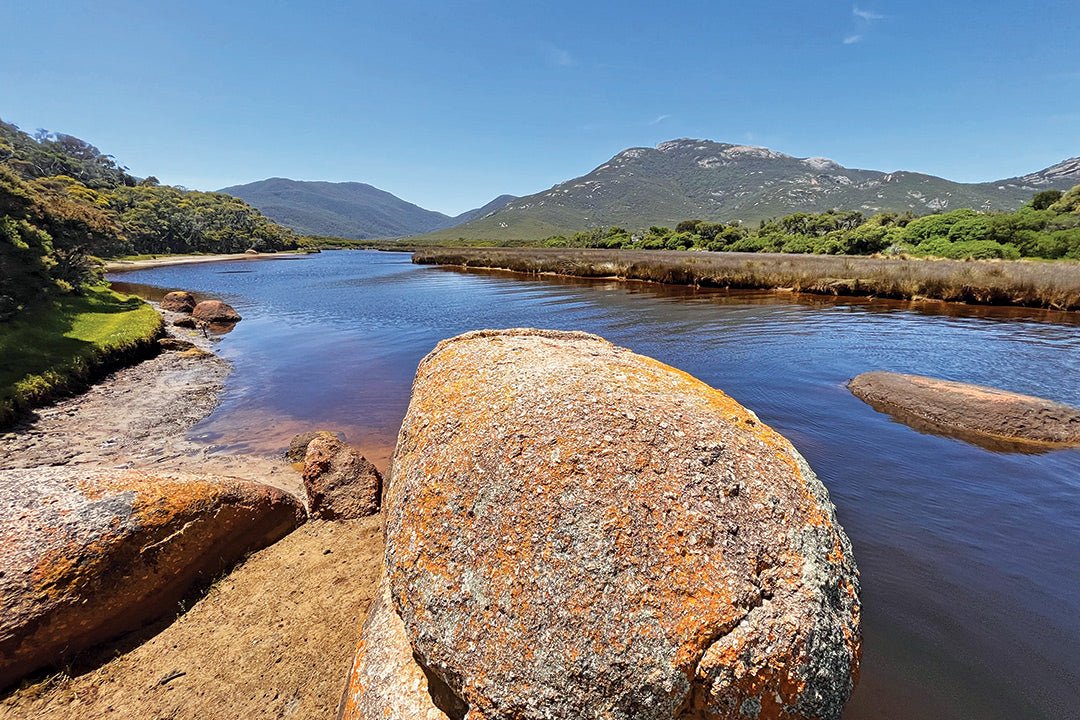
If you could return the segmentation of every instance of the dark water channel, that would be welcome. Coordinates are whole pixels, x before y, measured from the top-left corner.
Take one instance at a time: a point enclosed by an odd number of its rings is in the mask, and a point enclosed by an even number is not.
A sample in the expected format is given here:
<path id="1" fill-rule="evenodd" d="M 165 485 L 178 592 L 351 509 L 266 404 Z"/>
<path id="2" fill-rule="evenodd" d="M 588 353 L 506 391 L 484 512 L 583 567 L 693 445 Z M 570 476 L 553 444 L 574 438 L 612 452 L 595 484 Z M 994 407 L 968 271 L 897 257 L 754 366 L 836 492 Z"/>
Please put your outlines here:
<path id="1" fill-rule="evenodd" d="M 234 305 L 245 319 L 220 341 L 221 352 L 235 363 L 222 405 L 193 432 L 227 448 L 265 450 L 281 448 L 295 432 L 315 426 L 340 429 L 376 463 L 385 467 L 404 413 L 416 364 L 439 340 L 471 329 L 522 326 L 586 330 L 676 366 L 727 392 L 793 441 L 827 485 L 855 549 L 863 581 L 864 653 L 862 678 L 844 718 L 1000 718 L 1080 718 L 1080 450 L 1032 455 L 997 453 L 957 440 L 919 433 L 872 410 L 847 392 L 845 381 L 866 370 L 887 369 L 991 385 L 1080 405 L 1080 324 L 1064 315 L 1030 311 L 815 298 L 561 279 L 533 280 L 506 273 L 461 272 L 413 265 L 405 253 L 331 252 L 302 259 L 161 267 L 116 275 L 113 280 L 209 293 Z"/>

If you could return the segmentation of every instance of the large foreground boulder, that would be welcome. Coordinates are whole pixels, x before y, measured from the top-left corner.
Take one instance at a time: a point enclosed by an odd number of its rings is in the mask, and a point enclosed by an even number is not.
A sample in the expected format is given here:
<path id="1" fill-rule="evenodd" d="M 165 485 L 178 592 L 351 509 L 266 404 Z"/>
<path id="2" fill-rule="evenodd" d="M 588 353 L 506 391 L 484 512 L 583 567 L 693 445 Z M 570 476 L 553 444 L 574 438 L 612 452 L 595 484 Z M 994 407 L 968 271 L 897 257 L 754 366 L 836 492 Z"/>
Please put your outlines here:
<path id="1" fill-rule="evenodd" d="M 914 375 L 876 371 L 862 374 L 848 382 L 851 392 L 875 409 L 918 429 L 957 437 L 995 449 L 1016 450 L 1056 447 L 1080 446 L 1080 409 L 1045 399 L 993 388 Z"/>
<path id="2" fill-rule="evenodd" d="M 49 467 L 0 471 L 0 651 L 0 688 L 35 670 L 64 662 L 80 651 L 177 611 L 179 602 L 195 585 L 211 581 L 245 554 L 275 542 L 304 521 L 304 509 L 294 497 L 271 487 L 241 481 L 183 476 L 156 477 L 131 471 L 86 469 L 78 467 Z"/>
<path id="3" fill-rule="evenodd" d="M 328 520 L 342 520 L 357 519 L 375 514 L 379 511 L 382 487 L 382 478 L 377 469 L 366 458 L 330 433 L 320 433 L 310 440 L 307 447 L 304 462 L 303 479 L 308 501 L 309 511 L 313 516 Z"/>
<path id="4" fill-rule="evenodd" d="M 173 291 L 167 293 L 162 299 L 160 303 L 161 309 L 168 311 L 183 313 L 191 313 L 196 306 L 196 299 L 190 292 L 184 291 Z"/>
<path id="5" fill-rule="evenodd" d="M 421 363 L 397 446 L 386 496 L 386 569 L 393 603 L 415 658 L 428 679 L 444 686 L 471 720 L 566 718 L 645 720 L 664 718 L 838 718 L 853 686 L 860 658 L 859 580 L 849 541 L 838 524 L 826 490 L 791 444 L 728 396 L 677 370 L 587 334 L 532 330 L 476 331 L 442 343 Z M 371 643 L 361 643 L 349 690 L 355 696 L 372 681 Z M 394 712 L 376 697 L 354 709 L 353 717 L 373 720 Z M 452 718 L 463 714 L 432 694 L 433 702 Z"/>
<path id="6" fill-rule="evenodd" d="M 392 604 L 388 582 L 383 578 L 377 595 L 368 609 L 347 687 L 339 706 L 339 720 L 358 720 L 377 717 L 381 720 L 448 720 L 448 715 L 437 706 L 433 697 L 438 697 L 455 717 L 460 717 L 464 708 L 436 678 L 433 685 L 423 670 L 414 660 L 411 647 L 402 622 Z"/>
<path id="7" fill-rule="evenodd" d="M 206 300 L 197 304 L 192 311 L 192 315 L 195 319 L 210 323 L 217 323 L 221 324 L 237 322 L 241 320 L 240 314 L 233 308 L 229 305 L 219 300 Z"/>

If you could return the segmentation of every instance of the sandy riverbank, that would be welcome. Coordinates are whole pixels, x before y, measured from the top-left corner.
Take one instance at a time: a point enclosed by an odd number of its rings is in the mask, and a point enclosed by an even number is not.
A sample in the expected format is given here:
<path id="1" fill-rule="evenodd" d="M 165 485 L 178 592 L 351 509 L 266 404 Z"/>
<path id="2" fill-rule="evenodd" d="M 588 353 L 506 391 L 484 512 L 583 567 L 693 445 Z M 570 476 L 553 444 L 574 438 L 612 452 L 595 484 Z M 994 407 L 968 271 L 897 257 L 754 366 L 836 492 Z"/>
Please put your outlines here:
<path id="1" fill-rule="evenodd" d="M 190 264 L 214 263 L 218 262 L 264 260 L 301 259 L 306 257 L 311 253 L 305 252 L 279 252 L 269 253 L 249 254 L 245 253 L 202 255 L 171 255 L 133 260 L 109 260 L 105 262 L 104 267 L 105 272 L 113 273 L 164 266 Z"/>
<path id="2" fill-rule="evenodd" d="M 311 522 L 243 562 L 192 606 L 178 609 L 179 616 L 87 653 L 62 673 L 35 677 L 0 695 L 0 720 L 31 718 L 191 718 L 228 717 L 316 719 L 333 715 L 355 647 L 356 631 L 377 584 L 382 550 L 381 515 L 362 520 L 339 523 Z M 41 465 L 161 468 L 228 476 L 266 483 L 303 496 L 300 475 L 277 455 L 234 455 L 187 438 L 189 429 L 215 407 L 231 366 L 213 353 L 214 339 L 171 326 L 170 333 L 196 344 L 197 351 L 169 352 L 113 373 L 85 393 L 39 411 L 24 424 L 0 436 L 0 468 L 26 468 Z"/>

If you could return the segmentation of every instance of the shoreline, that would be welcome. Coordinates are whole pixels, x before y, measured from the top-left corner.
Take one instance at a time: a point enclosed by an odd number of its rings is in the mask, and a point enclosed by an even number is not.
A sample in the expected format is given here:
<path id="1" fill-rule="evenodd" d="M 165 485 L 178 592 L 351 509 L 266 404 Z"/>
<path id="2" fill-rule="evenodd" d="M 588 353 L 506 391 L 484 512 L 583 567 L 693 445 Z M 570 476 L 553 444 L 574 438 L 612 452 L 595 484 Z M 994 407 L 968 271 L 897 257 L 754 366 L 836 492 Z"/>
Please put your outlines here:
<path id="1" fill-rule="evenodd" d="M 143 628 L 87 650 L 63 668 L 39 672 L 0 692 L 0 720 L 46 717 L 79 720 L 88 717 L 166 717 L 195 720 L 204 716 L 208 701 L 224 717 L 286 716 L 306 720 L 333 716 L 354 653 L 356 629 L 363 620 L 380 578 L 382 552 L 381 513 L 363 519 L 335 522 L 311 519 L 273 544 L 253 553 L 171 614 Z M 80 394 L 41 408 L 0 436 L 0 470 L 62 465 L 83 468 L 141 469 L 151 473 L 174 471 L 257 482 L 306 498 L 300 471 L 278 454 L 232 454 L 228 449 L 189 438 L 190 430 L 218 406 L 232 364 L 215 353 L 216 338 L 171 325 L 178 316 L 150 303 L 163 318 L 167 336 L 194 344 L 189 350 L 162 350 L 158 355 L 107 374 Z"/>
<path id="2" fill-rule="evenodd" d="M 162 311 L 156 303 L 149 303 L 163 318 L 162 336 L 192 343 L 195 348 L 185 351 L 163 350 L 156 355 L 116 369 L 92 383 L 83 392 L 35 410 L 0 433 L 0 469 L 30 468 L 43 465 L 74 465 L 131 469 L 182 470 L 253 480 L 277 487 L 304 499 L 304 493 L 298 473 L 282 460 L 260 455 L 232 455 L 187 437 L 190 429 L 216 409 L 232 364 L 214 353 L 215 337 L 170 325 L 178 314 Z"/>
<path id="3" fill-rule="evenodd" d="M 244 253 L 196 255 L 164 255 L 157 257 L 134 260 L 117 259 L 104 261 L 103 271 L 107 273 L 115 273 L 157 267 L 178 265 L 239 261 L 247 260 L 301 259 L 313 253 L 302 251 L 281 251 L 283 252 L 250 254 Z"/>
<path id="4" fill-rule="evenodd" d="M 526 274 L 644 282 L 722 289 L 763 290 L 840 297 L 869 297 L 910 301 L 929 300 L 995 307 L 1023 307 L 1068 312 L 1080 310 L 1080 264 L 1022 261 L 968 261 L 763 253 L 739 253 L 543 248 L 430 248 L 414 252 L 412 263 L 473 270 L 499 270 Z"/>

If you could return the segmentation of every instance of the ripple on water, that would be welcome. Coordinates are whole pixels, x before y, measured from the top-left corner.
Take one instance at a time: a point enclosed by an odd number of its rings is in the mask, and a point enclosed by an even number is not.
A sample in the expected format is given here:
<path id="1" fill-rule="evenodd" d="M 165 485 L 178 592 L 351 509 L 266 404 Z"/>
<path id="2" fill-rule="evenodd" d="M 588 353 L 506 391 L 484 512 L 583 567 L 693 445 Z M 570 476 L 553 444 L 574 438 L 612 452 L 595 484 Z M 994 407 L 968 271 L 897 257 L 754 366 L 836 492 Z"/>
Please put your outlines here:
<path id="1" fill-rule="evenodd" d="M 228 275 L 204 265 L 165 267 L 123 274 L 122 280 L 217 295 L 236 307 L 246 319 L 220 345 L 235 366 L 220 407 L 194 430 L 226 446 L 246 449 L 283 447 L 292 433 L 311 426 L 339 428 L 382 468 L 389 458 L 417 363 L 440 340 L 475 328 L 525 326 L 586 330 L 687 371 L 734 396 L 791 439 L 824 480 L 853 543 L 863 578 L 865 653 L 862 680 L 845 718 L 1072 718 L 1080 699 L 1080 450 L 1026 456 L 995 453 L 952 439 L 922 434 L 875 411 L 847 392 L 846 381 L 863 371 L 885 369 L 995 386 L 1080 405 L 1080 325 L 1073 315 L 1037 311 L 713 290 L 560 278 L 530 279 L 510 273 L 457 271 L 411 265 L 407 254 L 328 251 L 298 262 L 232 264 Z"/>

